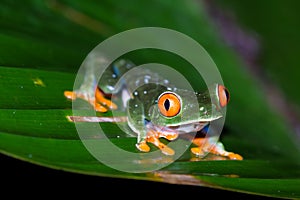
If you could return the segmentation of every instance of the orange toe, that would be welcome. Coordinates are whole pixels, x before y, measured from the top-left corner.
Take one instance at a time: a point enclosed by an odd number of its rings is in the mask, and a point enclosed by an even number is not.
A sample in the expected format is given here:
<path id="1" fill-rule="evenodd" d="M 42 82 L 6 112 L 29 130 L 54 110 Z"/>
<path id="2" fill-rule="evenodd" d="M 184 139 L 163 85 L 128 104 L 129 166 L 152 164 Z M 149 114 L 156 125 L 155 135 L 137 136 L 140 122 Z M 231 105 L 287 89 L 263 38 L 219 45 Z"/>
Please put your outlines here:
<path id="1" fill-rule="evenodd" d="M 203 156 L 204 154 L 203 150 L 201 148 L 197 147 L 193 147 L 192 149 L 191 147 L 191 151 L 194 155 L 199 156 Z"/>
<path id="2" fill-rule="evenodd" d="M 243 160 L 243 157 L 241 155 L 233 153 L 229 153 L 228 157 L 232 160 Z"/>
<path id="3" fill-rule="evenodd" d="M 139 142 L 141 143 L 136 144 L 136 146 L 140 151 L 145 152 L 149 152 L 150 151 L 150 147 L 144 142 Z"/>
<path id="4" fill-rule="evenodd" d="M 64 96 L 69 99 L 71 100 L 75 100 L 77 96 L 76 97 L 76 93 L 71 91 L 64 91 Z"/>
<path id="5" fill-rule="evenodd" d="M 167 146 L 168 145 L 162 145 L 160 148 L 161 152 L 166 155 L 169 155 L 170 156 L 175 154 L 175 151 Z"/>
<path id="6" fill-rule="evenodd" d="M 176 139 L 178 137 L 178 133 L 171 133 L 165 134 L 161 133 L 160 132 L 159 137 L 163 137 L 171 141 Z"/>
<path id="7" fill-rule="evenodd" d="M 94 109 L 99 112 L 107 112 L 108 109 L 101 105 L 96 103 L 94 106 Z"/>

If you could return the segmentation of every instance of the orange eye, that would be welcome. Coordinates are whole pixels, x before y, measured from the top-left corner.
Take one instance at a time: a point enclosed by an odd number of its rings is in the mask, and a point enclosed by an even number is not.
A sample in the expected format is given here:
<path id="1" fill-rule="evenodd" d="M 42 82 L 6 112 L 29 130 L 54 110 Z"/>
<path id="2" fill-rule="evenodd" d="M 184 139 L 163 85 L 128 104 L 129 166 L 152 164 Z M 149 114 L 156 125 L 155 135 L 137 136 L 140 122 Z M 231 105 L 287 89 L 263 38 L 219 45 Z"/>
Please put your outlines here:
<path id="1" fill-rule="evenodd" d="M 181 107 L 181 102 L 179 98 L 174 93 L 168 92 L 161 95 L 158 100 L 158 106 L 161 113 L 163 115 L 167 117 L 173 117 L 177 115 L 180 111 Z"/>
<path id="2" fill-rule="evenodd" d="M 218 86 L 218 90 L 219 102 L 221 107 L 224 107 L 228 104 L 230 97 L 229 91 L 222 85 L 220 85 Z"/>

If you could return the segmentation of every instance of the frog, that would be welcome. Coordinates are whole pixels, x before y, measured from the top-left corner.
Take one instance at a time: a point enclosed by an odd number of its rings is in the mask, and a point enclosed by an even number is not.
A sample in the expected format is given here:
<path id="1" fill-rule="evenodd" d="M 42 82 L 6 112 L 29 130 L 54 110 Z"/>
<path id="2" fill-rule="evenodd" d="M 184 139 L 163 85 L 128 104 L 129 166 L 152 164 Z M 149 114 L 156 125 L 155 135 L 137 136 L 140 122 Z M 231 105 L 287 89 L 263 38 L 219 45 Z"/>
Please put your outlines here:
<path id="1" fill-rule="evenodd" d="M 179 88 L 172 84 L 158 73 L 145 69 L 141 70 L 133 76 L 125 76 L 126 72 L 133 69 L 136 65 L 128 59 L 120 58 L 109 65 L 103 73 L 99 82 L 95 75 L 96 65 L 104 65 L 103 59 L 91 60 L 92 64 L 87 63 L 83 81 L 79 88 L 75 90 L 65 90 L 64 95 L 67 99 L 73 101 L 79 98 L 87 102 L 97 112 L 104 113 L 110 110 L 115 110 L 122 109 L 126 114 L 127 118 L 126 122 L 131 131 L 136 134 L 137 140 L 135 145 L 138 151 L 147 153 L 151 151 L 150 144 L 152 144 L 160 150 L 163 154 L 171 156 L 175 154 L 174 150 L 160 140 L 165 139 L 170 142 L 177 139 L 179 135 L 188 135 L 189 133 L 202 132 L 209 129 L 210 123 L 223 117 L 222 109 L 226 107 L 230 98 L 230 94 L 227 88 L 222 84 L 217 83 L 210 85 L 206 91 L 198 92 Z M 200 157 L 204 155 L 211 154 L 234 160 L 243 160 L 243 157 L 239 154 L 225 150 L 223 143 L 214 137 L 192 137 L 192 146 L 189 151 L 195 156 Z M 118 94 L 121 98 L 121 104 L 114 103 L 112 96 Z"/>

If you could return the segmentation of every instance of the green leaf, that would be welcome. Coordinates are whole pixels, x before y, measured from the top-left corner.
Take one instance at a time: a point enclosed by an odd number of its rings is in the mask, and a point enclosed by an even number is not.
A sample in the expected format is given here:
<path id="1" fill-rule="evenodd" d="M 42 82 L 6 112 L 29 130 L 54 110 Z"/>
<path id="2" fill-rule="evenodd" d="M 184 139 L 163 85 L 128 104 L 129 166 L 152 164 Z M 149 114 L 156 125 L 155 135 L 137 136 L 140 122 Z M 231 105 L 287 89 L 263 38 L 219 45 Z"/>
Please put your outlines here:
<path id="1" fill-rule="evenodd" d="M 299 61 L 296 54 L 300 49 L 300 40 L 299 36 L 300 28 L 300 24 L 298 18 L 298 11 L 300 6 L 299 2 L 293 1 L 285 2 L 283 7 L 282 1 L 273 1 L 271 5 L 269 2 L 256 1 L 246 2 L 232 0 L 228 1 L 218 1 L 219 4 L 229 11 L 234 13 L 237 23 L 239 23 L 260 40 L 259 58 L 259 65 L 265 76 L 273 82 L 277 83 L 280 90 L 287 95 L 285 97 L 294 105 L 294 109 L 299 113 L 300 94 L 297 92 L 299 83 L 299 67 L 298 69 Z M 290 13 L 284 17 L 280 14 L 286 10 Z M 256 11 L 252 12 L 254 8 Z M 268 13 L 265 12 L 267 8 Z"/>
<path id="2" fill-rule="evenodd" d="M 225 44 L 206 14 L 205 8 L 201 2 L 187 1 L 154 1 L 150 3 L 146 1 L 121 2 L 117 1 L 104 1 L 100 3 L 93 1 L 47 1 L 43 2 L 33 0 L 24 5 L 13 1 L 2 1 L 0 6 L 2 10 L 1 15 L 7 20 L 1 20 L 0 42 L 1 46 L 0 63 L 0 92 L 0 151 L 4 154 L 36 164 L 78 173 L 109 177 L 124 178 L 209 187 L 275 197 L 300 198 L 298 186 L 300 182 L 300 161 L 298 142 L 291 127 L 286 123 L 286 119 L 271 106 L 255 80 L 245 69 L 242 61 L 234 51 Z M 221 140 L 227 150 L 239 153 L 244 157 L 244 161 L 224 160 L 218 157 L 209 156 L 204 159 L 196 159 L 188 151 L 174 162 L 159 170 L 147 173 L 129 173 L 116 170 L 100 162 L 90 154 L 80 139 L 75 126 L 67 117 L 73 114 L 72 103 L 63 96 L 64 90 L 72 90 L 76 73 L 87 53 L 105 38 L 121 31 L 140 26 L 156 26 L 170 28 L 189 35 L 205 47 L 217 65 L 231 94 L 231 99 L 227 111 L 225 127 L 221 136 Z M 136 137 L 126 137 L 115 123 L 99 123 L 112 142 L 122 149 L 135 152 Z M 144 53 L 131 55 L 137 63 L 156 60 L 182 70 L 187 68 L 184 61 L 155 52 L 150 54 Z M 200 80 L 191 75 L 192 71 L 186 70 L 185 74 L 189 76 L 196 85 Z M 87 130 L 87 140 L 94 136 Z M 9 15 L 14 11 L 16 15 Z M 109 112 L 103 116 L 110 116 Z M 95 24 L 100 27 L 93 28 Z"/>

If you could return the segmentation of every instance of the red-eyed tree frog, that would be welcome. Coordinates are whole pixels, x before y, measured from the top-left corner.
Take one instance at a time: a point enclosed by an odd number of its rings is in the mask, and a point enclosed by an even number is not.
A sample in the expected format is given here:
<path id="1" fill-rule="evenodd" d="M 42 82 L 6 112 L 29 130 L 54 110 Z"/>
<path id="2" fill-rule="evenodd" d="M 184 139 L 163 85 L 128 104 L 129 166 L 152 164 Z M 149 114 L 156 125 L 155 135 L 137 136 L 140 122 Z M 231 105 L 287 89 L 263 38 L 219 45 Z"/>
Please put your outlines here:
<path id="1" fill-rule="evenodd" d="M 175 140 L 179 134 L 201 131 L 205 127 L 211 122 L 222 117 L 222 112 L 218 111 L 225 107 L 229 101 L 229 92 L 223 85 L 215 84 L 211 86 L 213 92 L 212 96 L 208 90 L 204 92 L 196 92 L 183 89 L 179 89 L 171 85 L 166 84 L 166 79 L 162 78 L 158 74 L 148 70 L 141 71 L 137 76 L 128 78 L 122 81 L 121 86 L 115 88 L 115 84 L 121 79 L 124 74 L 135 66 L 130 60 L 121 59 L 112 63 L 103 74 L 98 83 L 92 68 L 86 71 L 84 79 L 80 88 L 76 90 L 64 92 L 65 97 L 71 100 L 78 98 L 85 99 L 97 112 L 106 112 L 111 109 L 112 111 L 119 108 L 110 98 L 111 94 L 122 93 L 123 107 L 127 114 L 127 123 L 131 130 L 137 134 L 136 148 L 142 152 L 149 152 L 150 150 L 148 143 L 152 143 L 161 150 L 161 152 L 167 155 L 173 155 L 175 151 L 160 141 L 160 138 L 165 138 L 170 141 Z M 209 137 L 203 138 L 194 138 L 193 143 L 196 147 L 191 148 L 191 152 L 196 155 L 202 155 L 206 153 L 210 153 L 236 160 L 243 160 L 242 156 L 235 153 L 226 151 L 224 147 L 220 141 L 209 143 Z M 129 87 L 139 82 L 139 87 L 131 91 Z M 190 96 L 195 96 L 197 102 L 191 101 Z M 205 143 L 209 145 L 202 145 Z"/>

